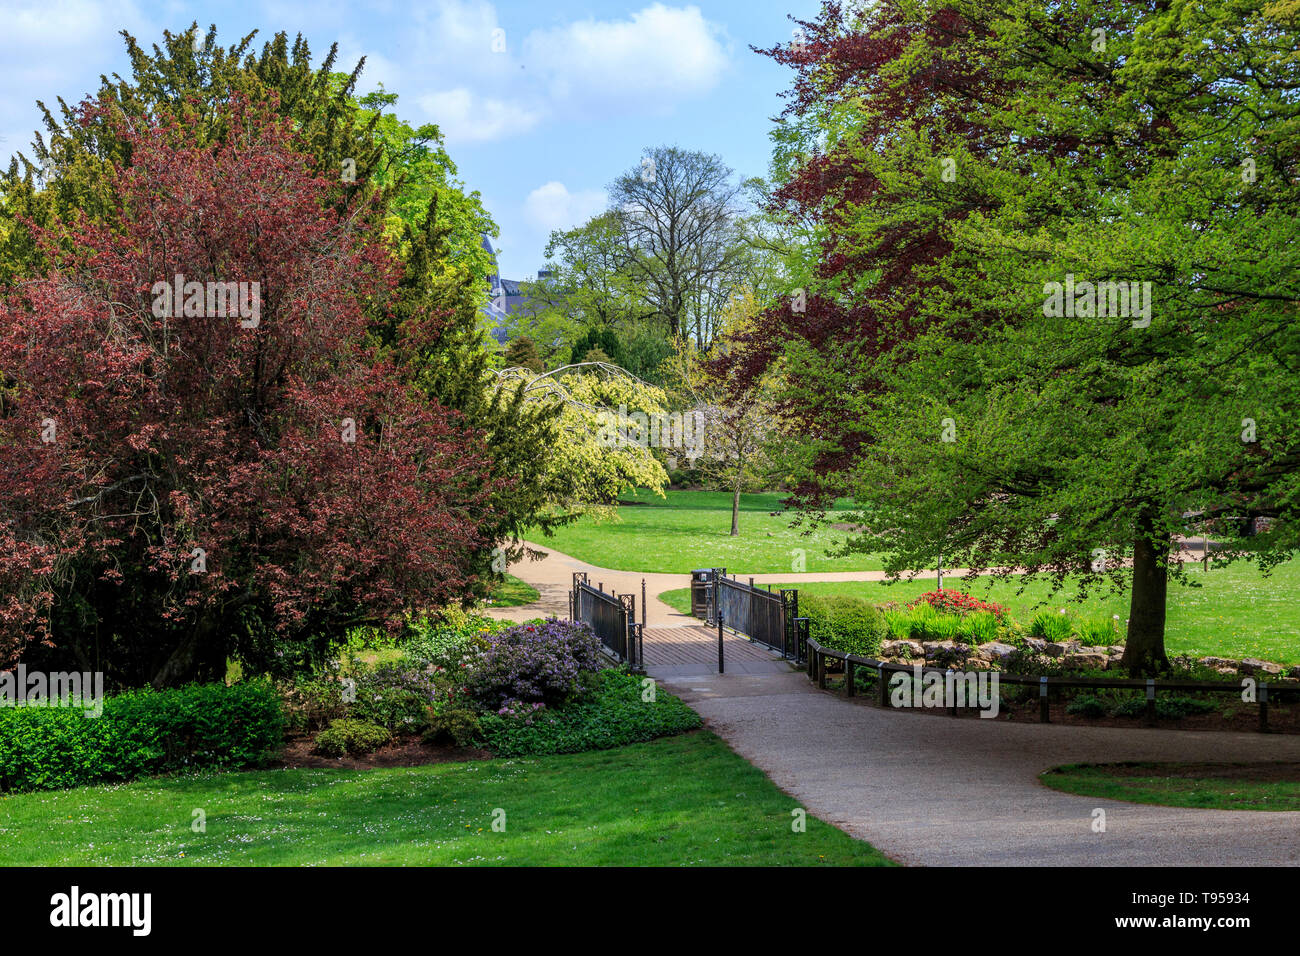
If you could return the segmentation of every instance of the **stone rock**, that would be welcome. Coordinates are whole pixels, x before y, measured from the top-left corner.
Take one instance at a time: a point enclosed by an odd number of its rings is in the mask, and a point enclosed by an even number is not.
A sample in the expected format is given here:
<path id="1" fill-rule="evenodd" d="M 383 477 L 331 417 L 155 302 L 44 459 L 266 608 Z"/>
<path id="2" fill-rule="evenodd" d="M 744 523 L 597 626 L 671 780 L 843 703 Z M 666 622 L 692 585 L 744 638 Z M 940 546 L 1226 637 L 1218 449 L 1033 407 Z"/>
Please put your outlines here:
<path id="1" fill-rule="evenodd" d="M 1300 679 L 1300 666 L 1294 666 L 1288 671 L 1287 675 L 1289 678 L 1296 679 Z"/>
<path id="2" fill-rule="evenodd" d="M 1068 667 L 1084 668 L 1088 667 L 1099 668 L 1105 668 L 1107 664 L 1107 656 L 1103 653 L 1079 651 L 1065 654 L 1062 659 L 1063 664 Z"/>
<path id="3" fill-rule="evenodd" d="M 1113 655 L 1122 655 L 1124 651 L 1124 645 L 1112 645 L 1107 648 L 1108 652 Z"/>
<path id="4" fill-rule="evenodd" d="M 1078 645 L 1073 642 L 1047 642 L 1044 647 L 1044 653 L 1051 657 L 1060 658 L 1072 652 Z"/>
<path id="5" fill-rule="evenodd" d="M 1241 660 L 1239 667 L 1240 672 L 1247 675 L 1263 674 L 1268 675 L 1280 675 L 1283 670 L 1282 666 L 1274 663 L 1251 658 Z"/>
<path id="6" fill-rule="evenodd" d="M 908 640 L 884 641 L 881 646 L 881 655 L 887 657 L 921 657 L 925 656 L 925 650 L 919 642 Z"/>
<path id="7" fill-rule="evenodd" d="M 1204 657 L 1199 659 L 1199 663 L 1205 666 L 1213 668 L 1222 672 L 1224 668 L 1230 668 L 1234 673 L 1240 663 L 1236 660 L 1217 657 Z"/>
<path id="8" fill-rule="evenodd" d="M 922 642 L 926 659 L 932 659 L 942 654 L 946 656 L 966 656 L 970 654 L 972 648 L 967 644 L 951 641 L 944 641 L 940 642 Z"/>
<path id="9" fill-rule="evenodd" d="M 1032 652 L 1040 654 L 1043 653 L 1046 646 L 1046 641 L 1038 638 L 1034 638 L 1030 637 L 1025 639 L 1025 647 Z"/>
<path id="10" fill-rule="evenodd" d="M 975 649 L 975 656 L 979 659 L 986 661 L 1006 661 L 1019 649 L 1011 645 L 994 641 L 981 645 Z"/>

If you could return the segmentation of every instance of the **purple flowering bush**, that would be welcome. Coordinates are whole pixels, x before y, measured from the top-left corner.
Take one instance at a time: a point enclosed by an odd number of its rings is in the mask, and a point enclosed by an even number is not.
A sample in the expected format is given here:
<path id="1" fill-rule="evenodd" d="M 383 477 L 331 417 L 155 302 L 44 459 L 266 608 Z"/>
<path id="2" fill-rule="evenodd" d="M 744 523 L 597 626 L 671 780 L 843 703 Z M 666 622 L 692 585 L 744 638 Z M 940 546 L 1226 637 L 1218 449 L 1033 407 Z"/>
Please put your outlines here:
<path id="1" fill-rule="evenodd" d="M 486 637 L 485 646 L 480 649 L 464 672 L 466 689 L 471 697 L 490 712 L 515 716 L 536 712 L 543 706 L 557 706 L 577 693 L 583 682 L 583 674 L 601 670 L 606 664 L 594 632 L 584 623 L 549 619 L 541 623 L 517 625 Z"/>

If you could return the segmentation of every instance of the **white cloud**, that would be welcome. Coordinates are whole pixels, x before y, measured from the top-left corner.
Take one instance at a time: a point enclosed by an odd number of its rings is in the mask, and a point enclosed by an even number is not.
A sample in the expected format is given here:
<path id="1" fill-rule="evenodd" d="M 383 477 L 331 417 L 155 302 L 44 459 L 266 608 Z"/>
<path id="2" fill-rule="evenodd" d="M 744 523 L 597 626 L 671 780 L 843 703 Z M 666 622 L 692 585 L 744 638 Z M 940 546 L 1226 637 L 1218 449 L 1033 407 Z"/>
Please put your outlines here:
<path id="1" fill-rule="evenodd" d="M 419 98 L 419 105 L 438 126 L 449 144 L 490 141 L 525 132 L 537 124 L 540 118 L 539 112 L 521 104 L 491 97 L 482 97 L 463 87 L 450 90 L 427 94 Z"/>
<path id="2" fill-rule="evenodd" d="M 718 83 L 729 62 L 723 31 L 705 19 L 698 7 L 673 8 L 657 3 L 632 14 L 629 20 L 610 21 L 584 20 L 561 27 L 532 33 L 524 41 L 525 63 L 547 79 L 552 97 L 578 105 L 617 101 L 662 109 L 679 99 L 707 92 Z"/>
<path id="3" fill-rule="evenodd" d="M 551 181 L 529 192 L 524 204 L 525 215 L 530 223 L 545 233 L 558 229 L 569 229 L 586 221 L 606 208 L 608 195 L 602 190 L 588 190 L 571 193 L 562 182 Z"/>

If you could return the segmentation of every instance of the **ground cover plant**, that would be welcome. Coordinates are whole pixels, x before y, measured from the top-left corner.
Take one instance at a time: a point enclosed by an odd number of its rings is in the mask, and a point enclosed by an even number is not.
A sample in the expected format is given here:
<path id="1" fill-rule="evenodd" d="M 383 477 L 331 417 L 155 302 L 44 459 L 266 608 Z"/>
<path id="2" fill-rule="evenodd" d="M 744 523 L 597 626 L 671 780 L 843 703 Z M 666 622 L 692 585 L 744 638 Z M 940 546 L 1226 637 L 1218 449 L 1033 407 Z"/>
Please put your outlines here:
<path id="1" fill-rule="evenodd" d="M 704 731 L 621 748 L 568 755 L 363 771 L 301 769 L 148 780 L 134 784 L 0 798 L 0 865 L 667 865 L 889 865 L 880 852 L 809 815 L 806 833 L 793 833 L 791 811 L 799 805 L 713 734 Z M 206 831 L 191 831 L 191 809 L 205 808 Z M 491 827 L 497 809 L 504 811 L 504 832 Z"/>
<path id="2" fill-rule="evenodd" d="M 1121 764 L 1079 764 L 1057 767 L 1040 774 L 1039 780 L 1050 788 L 1079 795 L 1147 804 L 1208 809 L 1288 811 L 1300 811 L 1300 763 L 1249 764 L 1125 763 Z"/>

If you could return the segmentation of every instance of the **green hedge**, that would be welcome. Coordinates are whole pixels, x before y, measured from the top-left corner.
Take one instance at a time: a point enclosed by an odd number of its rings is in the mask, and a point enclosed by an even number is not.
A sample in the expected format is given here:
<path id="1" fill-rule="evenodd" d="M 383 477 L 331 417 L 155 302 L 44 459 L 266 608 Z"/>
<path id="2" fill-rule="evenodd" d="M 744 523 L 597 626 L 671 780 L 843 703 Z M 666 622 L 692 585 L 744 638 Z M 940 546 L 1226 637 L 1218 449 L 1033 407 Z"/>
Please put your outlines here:
<path id="1" fill-rule="evenodd" d="M 270 686 L 259 682 L 228 687 L 222 684 L 196 685 L 165 691 L 139 690 L 105 698 L 100 717 L 87 717 L 81 708 L 0 707 L 0 791 L 44 790 L 131 779 L 175 770 L 235 768 L 262 764 L 281 746 L 285 721 L 279 699 Z"/>
<path id="2" fill-rule="evenodd" d="M 679 699 L 656 687 L 654 702 L 643 701 L 643 679 L 614 670 L 606 670 L 595 676 L 593 688 L 584 696 L 567 702 L 562 708 L 545 710 L 529 724 L 525 718 L 488 714 L 481 717 L 480 726 L 486 745 L 497 754 L 508 756 L 559 754 L 611 748 L 692 730 L 702 725 L 700 717 Z"/>
<path id="3" fill-rule="evenodd" d="M 888 625 L 880 611 L 867 600 L 849 595 L 833 594 L 799 596 L 799 615 L 809 618 L 809 635 L 824 646 L 856 655 L 873 656 L 878 653 L 882 642 L 888 635 Z"/>

